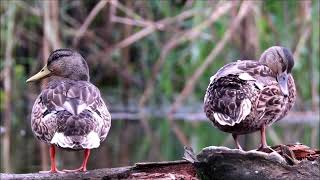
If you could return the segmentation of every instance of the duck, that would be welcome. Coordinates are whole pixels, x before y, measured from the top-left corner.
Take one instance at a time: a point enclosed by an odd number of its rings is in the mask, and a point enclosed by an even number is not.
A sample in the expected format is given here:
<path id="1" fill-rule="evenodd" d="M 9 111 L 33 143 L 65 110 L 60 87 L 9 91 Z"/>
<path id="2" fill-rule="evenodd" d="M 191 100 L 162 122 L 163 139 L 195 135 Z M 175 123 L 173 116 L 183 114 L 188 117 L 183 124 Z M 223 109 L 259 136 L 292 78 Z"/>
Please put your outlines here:
<path id="1" fill-rule="evenodd" d="M 291 73 L 294 65 L 294 60 L 291 51 L 287 48 L 280 46 L 272 46 L 262 53 L 258 61 L 254 60 L 240 60 L 227 64 L 221 68 L 210 78 L 210 82 L 207 88 L 204 99 L 204 111 L 208 119 L 212 122 L 215 127 L 224 132 L 231 133 L 237 148 L 243 150 L 238 140 L 238 136 L 255 132 L 260 130 L 260 145 L 257 150 L 270 149 L 266 140 L 266 128 L 286 116 L 295 103 L 296 93 L 295 83 Z"/>
<path id="2" fill-rule="evenodd" d="M 70 49 L 57 49 L 50 54 L 44 67 L 38 73 L 27 79 L 26 83 L 38 81 L 47 78 L 48 82 L 36 99 L 33 106 L 31 114 L 31 128 L 33 133 L 37 139 L 49 145 L 51 168 L 49 171 L 40 171 L 43 173 L 59 173 L 70 172 L 87 171 L 87 164 L 90 154 L 90 150 L 99 147 L 102 142 L 106 139 L 111 125 L 111 116 L 98 88 L 90 82 L 89 69 L 86 61 L 77 51 Z M 68 150 L 84 151 L 84 158 L 80 168 L 73 170 L 68 170 L 58 171 L 55 161 L 56 147 Z"/>

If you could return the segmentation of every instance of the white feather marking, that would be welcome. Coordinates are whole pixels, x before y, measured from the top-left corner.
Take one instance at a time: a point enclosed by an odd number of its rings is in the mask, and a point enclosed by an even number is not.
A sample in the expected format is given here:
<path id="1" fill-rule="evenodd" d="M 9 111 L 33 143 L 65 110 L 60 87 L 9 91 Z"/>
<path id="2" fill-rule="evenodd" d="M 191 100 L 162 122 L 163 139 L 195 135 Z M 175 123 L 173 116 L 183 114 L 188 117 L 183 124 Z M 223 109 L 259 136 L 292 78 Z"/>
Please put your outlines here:
<path id="1" fill-rule="evenodd" d="M 65 101 L 63 105 L 63 106 L 65 109 L 66 110 L 72 114 L 75 115 L 79 114 L 84 110 L 87 108 L 87 104 L 85 103 L 77 104 L 73 104 L 73 103 L 69 101 Z M 76 107 L 73 106 L 75 105 Z"/>
<path id="2" fill-rule="evenodd" d="M 207 88 L 206 93 L 204 97 L 204 105 L 206 103 L 208 94 L 207 93 L 211 83 L 213 82 L 216 76 L 217 75 L 214 75 L 210 77 L 210 82 Z"/>
<path id="3" fill-rule="evenodd" d="M 97 133 L 93 131 L 91 131 L 86 137 L 86 141 L 83 142 L 83 144 L 81 144 L 83 148 L 88 149 L 98 148 L 100 145 L 100 139 Z"/>
<path id="4" fill-rule="evenodd" d="M 204 104 L 205 104 L 207 100 L 207 95 L 208 97 L 207 92 L 204 97 Z"/>
<path id="5" fill-rule="evenodd" d="M 65 101 L 63 105 L 64 108 L 69 112 L 74 115 L 76 114 L 75 109 L 74 109 L 69 101 Z"/>
<path id="6" fill-rule="evenodd" d="M 251 111 L 251 107 L 252 105 L 250 100 L 249 99 L 245 99 L 241 102 L 240 109 L 240 110 L 238 118 L 235 123 L 239 123 L 249 115 Z"/>
<path id="7" fill-rule="evenodd" d="M 226 115 L 220 113 L 214 112 L 213 114 L 214 118 L 219 124 L 224 126 L 226 125 L 230 126 L 234 126 L 234 125 L 239 123 L 243 120 L 250 114 L 251 110 L 251 101 L 248 99 L 244 99 L 241 104 L 240 106 L 240 110 L 239 115 L 236 121 L 232 120 L 230 120 L 230 117 Z"/>
<path id="8" fill-rule="evenodd" d="M 261 90 L 262 90 L 264 86 L 263 83 L 256 81 L 258 82 L 253 83 Z"/>
<path id="9" fill-rule="evenodd" d="M 51 111 L 51 112 L 47 114 L 43 117 L 42 116 L 42 121 L 45 122 L 46 122 L 51 119 L 55 119 L 57 115 L 56 116 L 57 111 Z"/>
<path id="10" fill-rule="evenodd" d="M 212 83 L 216 77 L 216 74 L 210 77 L 210 83 Z"/>
<path id="11" fill-rule="evenodd" d="M 50 143 L 53 144 L 55 144 L 63 148 L 70 148 L 72 149 L 76 147 L 77 145 L 73 139 L 74 138 L 76 138 L 76 136 L 66 136 L 62 133 L 55 133 Z M 100 146 L 100 139 L 97 133 L 93 131 L 91 131 L 88 135 L 81 137 L 81 141 L 77 143 L 84 149 L 91 149 L 96 148 Z M 77 137 L 77 142 L 79 139 L 79 137 Z"/>
<path id="12" fill-rule="evenodd" d="M 230 119 L 229 115 L 227 119 L 225 119 L 223 115 L 220 113 L 214 112 L 216 113 L 213 113 L 214 118 L 219 124 L 225 126 L 223 125 L 228 125 L 233 126 L 233 124 L 231 124 L 228 122 L 225 121 Z"/>
<path id="13" fill-rule="evenodd" d="M 239 76 L 240 79 L 247 81 L 254 81 L 257 79 L 255 79 L 250 75 L 247 73 L 241 73 Z"/>
<path id="14" fill-rule="evenodd" d="M 60 133 L 56 132 L 50 142 L 51 144 L 55 144 L 61 146 L 59 147 L 68 148 L 73 148 L 74 146 L 74 145 L 71 141 L 70 137 L 65 136 L 63 133 Z"/>
<path id="15" fill-rule="evenodd" d="M 78 105 L 77 108 L 77 114 L 79 114 L 87 108 L 87 104 L 86 103 L 82 103 Z"/>

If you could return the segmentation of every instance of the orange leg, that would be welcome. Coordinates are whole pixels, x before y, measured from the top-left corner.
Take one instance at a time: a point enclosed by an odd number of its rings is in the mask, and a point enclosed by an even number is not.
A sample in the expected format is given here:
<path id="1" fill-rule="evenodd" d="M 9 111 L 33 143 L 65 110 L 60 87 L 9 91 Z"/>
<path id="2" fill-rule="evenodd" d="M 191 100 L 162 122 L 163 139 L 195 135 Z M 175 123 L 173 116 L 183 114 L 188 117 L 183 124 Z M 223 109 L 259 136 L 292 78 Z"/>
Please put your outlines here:
<path id="1" fill-rule="evenodd" d="M 261 140 L 261 144 L 259 148 L 256 150 L 260 151 L 269 152 L 273 152 L 274 150 L 267 145 L 266 136 L 266 125 L 262 125 L 261 130 L 260 128 Z"/>
<path id="2" fill-rule="evenodd" d="M 239 150 L 243 150 L 238 140 L 238 135 L 234 134 L 232 134 L 234 140 L 236 144 L 236 146 Z"/>
<path id="3" fill-rule="evenodd" d="M 87 164 L 90 154 L 90 149 L 85 149 L 84 152 L 84 159 L 81 166 L 80 167 L 80 168 L 72 170 L 62 170 L 65 172 L 74 172 L 83 171 L 87 171 Z"/>
<path id="4" fill-rule="evenodd" d="M 63 172 L 58 170 L 56 166 L 55 159 L 55 147 L 54 145 L 50 145 L 49 152 L 50 152 L 51 168 L 49 171 L 40 171 L 40 173 L 63 173 Z"/>
<path id="5" fill-rule="evenodd" d="M 262 150 L 268 147 L 267 145 L 266 138 L 266 129 L 265 125 L 262 125 L 261 130 L 260 128 L 261 139 L 261 143 L 259 148 L 258 149 L 258 150 Z"/>

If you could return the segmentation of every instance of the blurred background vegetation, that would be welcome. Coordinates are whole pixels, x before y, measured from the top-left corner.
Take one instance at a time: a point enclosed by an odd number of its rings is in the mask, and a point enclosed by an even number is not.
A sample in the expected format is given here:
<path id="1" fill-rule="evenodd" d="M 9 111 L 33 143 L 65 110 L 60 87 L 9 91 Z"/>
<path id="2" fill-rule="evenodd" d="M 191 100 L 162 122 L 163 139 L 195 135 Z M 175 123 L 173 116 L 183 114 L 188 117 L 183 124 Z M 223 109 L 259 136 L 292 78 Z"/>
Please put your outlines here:
<path id="1" fill-rule="evenodd" d="M 295 64 L 293 72 L 298 92 L 298 96 L 294 109 L 286 118 L 267 129 L 268 141 L 269 145 L 294 143 L 300 142 L 312 147 L 319 147 L 319 0 L 268 0 L 264 1 L 182 0 L 138 0 L 134 1 L 116 0 L 42 0 L 1 0 L 0 12 L 1 20 L 0 80 L 1 120 L 1 172 L 33 172 L 49 168 L 48 146 L 41 143 L 33 137 L 30 126 L 30 114 L 33 103 L 43 84 L 25 84 L 26 79 L 38 71 L 43 66 L 51 51 L 58 48 L 71 48 L 80 52 L 89 64 L 92 83 L 99 87 L 113 117 L 112 127 L 106 140 L 101 147 L 93 151 L 89 161 L 89 169 L 130 165 L 135 162 L 171 160 L 181 159 L 184 145 L 191 145 L 197 152 L 206 146 L 215 145 L 234 146 L 231 136 L 214 128 L 204 115 L 202 108 L 203 99 L 210 77 L 224 64 L 240 59 L 258 59 L 261 53 L 267 48 L 274 45 L 281 45 L 290 48 L 294 54 Z M 74 168 L 81 164 L 83 154 L 76 152 L 58 151 L 58 168 Z M 241 137 L 241 142 L 247 150 L 257 148 L 259 143 L 259 132 Z"/>

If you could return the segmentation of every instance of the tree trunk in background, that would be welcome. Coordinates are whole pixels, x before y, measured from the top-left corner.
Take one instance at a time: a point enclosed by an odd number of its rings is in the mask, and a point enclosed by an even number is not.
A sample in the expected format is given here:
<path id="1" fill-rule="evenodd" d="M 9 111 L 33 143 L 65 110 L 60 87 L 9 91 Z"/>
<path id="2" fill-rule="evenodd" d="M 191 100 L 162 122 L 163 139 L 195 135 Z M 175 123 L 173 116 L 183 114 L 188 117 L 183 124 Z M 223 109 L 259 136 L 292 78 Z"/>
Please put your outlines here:
<path id="1" fill-rule="evenodd" d="M 125 121 L 123 125 L 123 132 L 120 134 L 122 143 L 120 144 L 120 148 L 119 157 L 120 165 L 124 166 L 128 164 L 129 160 L 129 142 L 128 142 L 130 135 L 130 130 L 129 132 L 130 127 L 128 125 L 129 121 Z M 121 99 L 124 107 L 126 111 L 129 111 L 129 102 L 130 84 L 129 82 L 126 78 L 125 80 L 122 84 Z M 125 72 L 130 75 L 131 73 L 129 68 L 130 66 L 130 47 L 128 46 L 121 50 L 122 58 L 121 66 L 123 67 L 123 71 L 127 71 Z M 132 30 L 132 26 L 128 25 L 125 25 L 123 29 L 123 39 L 125 39 L 131 35 Z M 127 7 L 131 8 L 132 4 L 132 1 L 127 1 L 125 2 Z"/>
<path id="2" fill-rule="evenodd" d="M 5 56 L 4 69 L 4 107 L 3 118 L 5 130 L 5 133 L 3 138 L 2 155 L 2 159 L 3 163 L 4 171 L 7 172 L 11 171 L 10 156 L 10 137 L 11 129 L 12 113 L 13 115 L 12 108 L 12 93 L 11 95 L 12 89 L 12 71 L 13 61 L 12 53 L 14 45 L 14 33 L 15 13 L 16 7 L 15 3 L 8 3 L 7 23 L 6 42 Z"/>
<path id="3" fill-rule="evenodd" d="M 60 48 L 61 48 L 61 43 L 59 33 L 59 1 L 49 1 L 50 16 L 51 22 L 51 28 L 53 29 L 53 33 L 55 38 L 51 45 L 52 49 L 54 50 Z"/>
<path id="4" fill-rule="evenodd" d="M 54 50 L 57 49 L 61 47 L 61 42 L 59 36 L 59 1 L 41 1 L 43 2 L 44 22 L 44 32 L 46 39 L 51 43 L 49 43 L 51 48 L 49 48 Z"/>
<path id="5" fill-rule="evenodd" d="M 253 11 L 249 11 L 248 15 L 244 18 L 239 27 L 240 39 L 240 46 L 239 48 L 241 52 L 240 51 L 240 55 L 241 59 L 258 59 L 257 54 L 259 50 L 258 32 L 254 17 L 254 13 Z"/>

